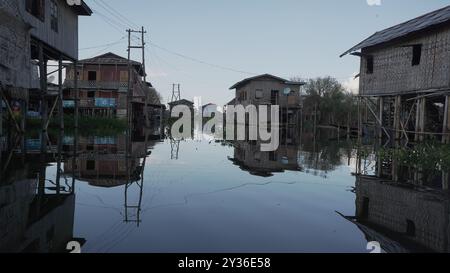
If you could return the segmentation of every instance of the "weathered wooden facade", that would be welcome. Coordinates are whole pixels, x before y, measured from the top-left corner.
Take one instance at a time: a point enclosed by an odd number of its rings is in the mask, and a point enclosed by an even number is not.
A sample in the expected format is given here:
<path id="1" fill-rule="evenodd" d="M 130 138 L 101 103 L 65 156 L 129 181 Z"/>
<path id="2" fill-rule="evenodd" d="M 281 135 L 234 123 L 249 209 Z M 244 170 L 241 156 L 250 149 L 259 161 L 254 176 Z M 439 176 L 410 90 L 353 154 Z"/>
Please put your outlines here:
<path id="1" fill-rule="evenodd" d="M 439 10 L 424 15 L 406 22 L 376 33 L 359 44 L 344 53 L 341 57 L 347 54 L 352 54 L 361 58 L 360 73 L 360 89 L 361 109 L 366 106 L 378 130 L 379 137 L 387 136 L 392 139 L 422 140 L 429 137 L 441 139 L 445 142 L 449 142 L 450 122 L 449 116 L 450 76 L 450 5 Z M 360 126 L 364 121 L 360 119 Z"/>
<path id="2" fill-rule="evenodd" d="M 294 82 L 275 76 L 269 74 L 265 74 L 242 80 L 231 87 L 230 90 L 235 90 L 235 105 L 241 105 L 245 107 L 249 105 L 253 105 L 257 106 L 262 105 L 276 105 L 280 106 L 280 122 L 284 124 L 289 124 L 293 125 L 297 124 L 300 116 L 301 102 L 301 96 L 300 87 L 305 84 L 301 82 Z"/>
<path id="3" fill-rule="evenodd" d="M 76 62 L 78 58 L 78 16 L 89 16 L 93 13 L 83 0 L 80 5 L 70 5 L 64 0 L 0 0 L 0 7 L 0 82 L 2 105 L 0 113 L 3 124 L 3 112 L 8 112 L 8 118 L 19 132 L 23 132 L 26 126 L 25 119 L 30 98 L 36 98 L 35 103 L 39 104 L 39 109 L 44 135 L 47 129 L 49 117 L 58 109 L 62 113 L 62 91 L 63 61 Z M 58 97 L 48 96 L 48 83 L 47 77 L 53 73 L 57 73 L 59 80 Z M 49 72 L 49 65 L 52 61 L 57 63 L 55 72 Z M 61 113 L 60 117 L 61 127 L 63 129 L 62 117 Z M 16 105 L 16 112 L 11 105 Z"/>
<path id="4" fill-rule="evenodd" d="M 142 81 L 145 73 L 142 64 L 131 60 L 131 69 L 129 68 L 127 59 L 110 52 L 91 58 L 78 61 L 78 66 L 76 70 L 73 66 L 67 66 L 67 76 L 64 85 L 64 100 L 66 111 L 74 111 L 76 95 L 75 82 L 77 83 L 79 94 L 79 111 L 82 116 L 98 116 L 124 118 L 128 118 L 128 104 L 130 104 L 132 114 L 130 118 L 137 126 L 141 127 L 147 124 L 151 123 L 149 116 L 158 105 L 160 112 L 162 107 L 157 92 L 150 83 Z M 130 82 L 128 77 L 129 71 L 132 72 Z M 131 89 L 127 88 L 131 82 Z M 76 80 L 74 75 L 77 74 Z"/>

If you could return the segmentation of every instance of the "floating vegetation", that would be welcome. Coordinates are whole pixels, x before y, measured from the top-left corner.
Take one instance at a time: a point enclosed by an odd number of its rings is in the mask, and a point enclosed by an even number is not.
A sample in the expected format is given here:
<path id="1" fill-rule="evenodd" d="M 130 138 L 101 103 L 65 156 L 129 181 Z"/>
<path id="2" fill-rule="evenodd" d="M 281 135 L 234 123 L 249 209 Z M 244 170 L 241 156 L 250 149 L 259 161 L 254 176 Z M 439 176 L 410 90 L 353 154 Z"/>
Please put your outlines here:
<path id="1" fill-rule="evenodd" d="M 432 141 L 417 144 L 412 147 L 402 148 L 383 148 L 377 151 L 377 156 L 382 160 L 395 160 L 400 166 L 420 168 L 424 170 L 435 171 L 443 171 L 447 172 L 450 171 L 450 145 Z"/>

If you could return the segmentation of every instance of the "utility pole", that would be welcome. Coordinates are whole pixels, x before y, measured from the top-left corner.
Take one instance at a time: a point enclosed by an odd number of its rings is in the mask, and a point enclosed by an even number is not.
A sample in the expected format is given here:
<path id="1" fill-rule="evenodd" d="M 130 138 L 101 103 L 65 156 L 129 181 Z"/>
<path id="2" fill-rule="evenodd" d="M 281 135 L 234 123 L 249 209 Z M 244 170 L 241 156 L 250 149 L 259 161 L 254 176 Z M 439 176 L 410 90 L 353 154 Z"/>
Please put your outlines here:
<path id="1" fill-rule="evenodd" d="M 171 103 L 172 102 L 173 102 L 181 100 L 181 91 L 180 84 L 173 84 L 172 93 Z"/>
<path id="2" fill-rule="evenodd" d="M 128 36 L 128 80 L 127 104 L 127 118 L 129 126 L 132 124 L 132 108 L 131 104 L 133 97 L 132 79 L 131 52 L 132 49 L 142 49 L 142 72 L 144 84 L 146 85 L 146 81 L 145 60 L 145 41 L 144 37 L 145 37 L 146 32 L 143 26 L 140 30 L 135 30 L 129 29 L 127 30 Z M 132 33 L 136 33 L 141 34 L 141 45 L 132 45 L 131 38 Z M 144 110 L 144 114 L 146 117 L 146 121 L 148 113 L 146 112 L 148 100 L 146 95 L 145 102 Z"/>

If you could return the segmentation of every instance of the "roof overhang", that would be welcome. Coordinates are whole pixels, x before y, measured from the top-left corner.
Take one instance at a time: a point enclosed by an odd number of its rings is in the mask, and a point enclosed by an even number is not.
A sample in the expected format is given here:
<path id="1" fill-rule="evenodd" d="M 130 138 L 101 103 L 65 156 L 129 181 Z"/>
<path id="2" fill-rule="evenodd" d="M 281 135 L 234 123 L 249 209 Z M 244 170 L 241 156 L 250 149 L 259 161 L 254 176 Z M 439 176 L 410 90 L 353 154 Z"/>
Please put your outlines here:
<path id="1" fill-rule="evenodd" d="M 362 49 L 385 45 L 391 43 L 407 38 L 411 36 L 425 33 L 429 33 L 430 30 L 441 27 L 450 23 L 450 5 L 405 22 L 386 29 L 381 31 L 377 32 L 339 56 L 342 57 L 348 54 L 354 53 Z"/>
<path id="2" fill-rule="evenodd" d="M 74 4 L 70 7 L 76 12 L 77 15 L 82 16 L 90 16 L 94 13 L 93 12 L 89 6 L 83 1 L 81 1 L 81 5 L 78 5 Z"/>

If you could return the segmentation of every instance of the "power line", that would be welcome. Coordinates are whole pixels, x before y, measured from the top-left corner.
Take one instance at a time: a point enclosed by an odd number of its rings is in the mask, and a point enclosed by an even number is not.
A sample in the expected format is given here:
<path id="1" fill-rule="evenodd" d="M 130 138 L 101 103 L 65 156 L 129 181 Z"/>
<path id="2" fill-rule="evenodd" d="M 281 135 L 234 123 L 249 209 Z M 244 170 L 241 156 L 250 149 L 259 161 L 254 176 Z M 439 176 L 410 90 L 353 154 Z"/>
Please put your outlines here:
<path id="1" fill-rule="evenodd" d="M 98 14 L 103 20 L 104 21 L 112 27 L 116 29 L 117 30 L 122 33 L 123 31 L 121 29 L 123 26 L 119 24 L 107 16 L 98 11 L 94 9 L 93 8 L 94 13 Z M 126 28 L 127 27 L 123 28 L 126 29 Z"/>
<path id="2" fill-rule="evenodd" d="M 257 73 L 250 72 L 236 69 L 224 66 L 211 63 L 200 60 L 174 51 L 168 49 L 161 46 L 157 44 L 152 41 L 147 42 L 149 43 L 155 47 L 166 52 L 191 61 L 210 66 L 215 68 L 243 74 L 256 75 Z"/>
<path id="3" fill-rule="evenodd" d="M 104 1 L 102 0 L 98 0 L 100 1 L 108 8 L 113 12 L 118 15 L 118 17 L 122 18 L 125 21 L 137 28 L 140 27 L 137 24 L 130 20 L 125 16 L 123 15 L 111 6 Z"/>
<path id="4" fill-rule="evenodd" d="M 116 23 L 117 24 L 122 27 L 127 28 L 128 28 L 128 23 L 124 22 L 124 20 L 120 18 L 109 9 L 106 7 L 100 2 L 95 1 L 95 3 L 105 11 L 111 15 L 115 19 L 113 19 Z"/>
<path id="5" fill-rule="evenodd" d="M 125 42 L 125 40 L 123 40 L 127 37 L 125 36 L 124 35 L 121 39 L 115 42 L 113 42 L 105 44 L 94 46 L 82 48 L 78 49 L 81 51 L 82 50 L 87 50 L 101 48 L 109 46 L 111 46 Z"/>

